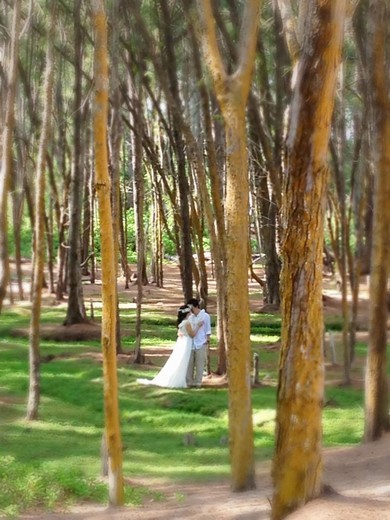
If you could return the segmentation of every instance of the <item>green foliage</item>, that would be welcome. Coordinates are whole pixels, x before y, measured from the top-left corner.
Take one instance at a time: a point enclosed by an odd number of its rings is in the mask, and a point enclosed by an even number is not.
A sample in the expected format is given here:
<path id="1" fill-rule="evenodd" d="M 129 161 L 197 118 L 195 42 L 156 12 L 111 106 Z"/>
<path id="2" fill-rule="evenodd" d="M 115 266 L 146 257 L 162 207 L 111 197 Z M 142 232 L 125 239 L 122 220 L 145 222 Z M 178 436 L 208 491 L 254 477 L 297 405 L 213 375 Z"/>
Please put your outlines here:
<path id="1" fill-rule="evenodd" d="M 20 232 L 21 236 L 21 256 L 30 260 L 32 252 L 32 238 L 33 232 L 30 221 L 29 217 L 24 213 L 22 217 Z M 14 259 L 15 253 L 15 246 L 13 224 L 10 216 L 8 221 L 12 224 L 8 226 L 8 236 L 9 256 Z"/>
<path id="2" fill-rule="evenodd" d="M 338 316 L 337 317 L 329 318 L 326 323 L 326 330 L 337 331 L 342 331 L 343 329 L 343 322 L 342 317 Z"/>
<path id="3" fill-rule="evenodd" d="M 164 233 L 163 236 L 163 242 L 164 254 L 169 257 L 175 257 L 177 254 L 176 246 L 174 242 L 170 239 L 166 233 Z"/>
<path id="4" fill-rule="evenodd" d="M 40 465 L 27 465 L 17 461 L 13 456 L 5 456 L 0 458 L 0 512 L 8 517 L 16 517 L 22 512 L 31 508 L 42 508 L 51 510 L 58 504 L 69 504 L 73 501 L 80 499 L 102 502 L 106 497 L 106 486 L 94 479 L 85 477 L 82 470 L 75 465 L 56 469 Z"/>
<path id="5" fill-rule="evenodd" d="M 32 465 L 19 462 L 12 456 L 0 457 L 0 513 L 8 518 L 17 518 L 20 513 L 33 508 L 52 510 L 57 506 L 68 506 L 79 500 L 102 503 L 106 502 L 107 496 L 106 484 L 94 478 L 86 476 L 85 472 L 78 466 L 77 461 L 65 466 L 55 468 L 46 463 Z M 158 493 L 152 493 L 143 487 L 126 486 L 125 491 L 125 503 L 136 505 L 141 504 L 144 498 L 152 496 L 155 500 L 161 497 Z"/>

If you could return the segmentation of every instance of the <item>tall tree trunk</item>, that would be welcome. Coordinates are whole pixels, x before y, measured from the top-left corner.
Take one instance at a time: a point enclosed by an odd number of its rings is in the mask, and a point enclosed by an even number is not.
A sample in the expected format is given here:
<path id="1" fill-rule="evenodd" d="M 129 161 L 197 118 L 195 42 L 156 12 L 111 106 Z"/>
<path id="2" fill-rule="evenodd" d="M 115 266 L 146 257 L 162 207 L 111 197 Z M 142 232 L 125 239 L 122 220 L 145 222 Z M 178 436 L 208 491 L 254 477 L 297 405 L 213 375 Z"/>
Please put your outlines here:
<path id="1" fill-rule="evenodd" d="M 135 339 L 135 344 L 134 363 L 141 363 L 142 356 L 141 347 L 141 317 L 143 293 L 143 272 L 145 261 L 144 218 L 143 220 L 144 208 L 144 182 L 142 166 L 142 129 L 143 123 L 141 94 L 140 89 L 136 89 L 136 85 L 133 85 L 133 101 L 136 106 L 134 125 L 135 127 L 133 153 L 134 151 L 134 184 L 133 182 L 135 224 L 137 260 L 137 291 L 136 314 Z"/>
<path id="2" fill-rule="evenodd" d="M 2 157 L 0 173 L 0 314 L 2 309 L 4 299 L 6 294 L 9 277 L 8 238 L 7 237 L 8 225 L 8 196 L 10 179 L 12 167 L 12 148 L 14 125 L 14 108 L 16 92 L 18 67 L 19 37 L 19 31 L 21 8 L 21 0 L 15 0 L 13 4 L 14 8 L 12 24 L 10 49 L 8 87 L 6 103 L 5 120 L 2 135 Z"/>
<path id="3" fill-rule="evenodd" d="M 53 210 L 51 202 L 50 207 L 49 217 L 46 213 L 44 216 L 45 230 L 45 234 L 47 250 L 47 266 L 49 278 L 49 290 L 52 295 L 55 292 L 54 287 L 54 277 L 53 254 Z"/>
<path id="4" fill-rule="evenodd" d="M 83 297 L 82 285 L 81 281 L 80 236 L 82 199 L 83 173 L 82 156 L 83 152 L 82 141 L 82 129 L 83 125 L 82 110 L 82 60 L 83 52 L 81 18 L 80 14 L 81 4 L 81 0 L 75 0 L 73 13 L 74 19 L 75 41 L 74 47 L 75 51 L 74 108 L 74 118 L 73 141 L 74 145 L 71 178 L 70 205 L 69 238 L 68 261 L 68 300 L 67 313 L 64 324 L 70 325 L 87 321 Z"/>
<path id="5" fill-rule="evenodd" d="M 255 57 L 256 40 L 261 2 L 257 0 L 250 0 L 246 3 L 240 34 L 238 66 L 232 76 L 226 73 L 218 47 L 215 27 L 210 0 L 198 0 L 198 8 L 202 23 L 205 58 L 213 78 L 215 90 L 224 120 L 225 128 L 227 159 L 225 215 L 226 261 L 226 329 L 225 333 L 228 356 L 229 400 L 229 423 L 232 489 L 237 492 L 255 487 L 255 480 L 250 373 L 251 362 L 248 281 L 248 260 L 244 261 L 248 246 L 248 227 L 249 194 L 245 118 L 245 108 L 250 88 L 252 71 Z"/>
<path id="6" fill-rule="evenodd" d="M 82 270 L 82 274 L 86 276 L 90 275 L 90 271 L 88 266 L 89 262 L 87 259 L 95 253 L 92 250 L 90 253 L 91 235 L 91 211 L 92 187 L 93 183 L 91 179 L 93 170 L 89 155 L 86 154 L 86 158 L 84 182 L 84 186 L 83 193 L 84 191 L 83 210 L 83 224 L 81 240 L 82 262 L 83 266 Z M 86 133 L 86 142 L 89 143 L 91 142 L 90 132 L 89 128 Z"/>
<path id="7" fill-rule="evenodd" d="M 127 258 L 127 229 L 126 206 L 126 179 L 123 175 L 123 193 L 120 198 L 120 255 L 123 275 L 125 276 L 125 289 L 129 289 L 129 283 L 131 275 L 130 269 L 128 265 Z"/>
<path id="8" fill-rule="evenodd" d="M 34 271 L 32 287 L 32 304 L 30 326 L 29 371 L 29 389 L 26 420 L 38 420 L 38 413 L 40 397 L 40 355 L 39 351 L 40 337 L 40 324 L 42 289 L 44 262 L 45 240 L 45 179 L 46 157 L 51 130 L 54 64 L 53 55 L 54 47 L 53 43 L 55 22 L 55 4 L 51 2 L 51 13 L 50 30 L 47 40 L 46 65 L 44 88 L 44 108 L 37 165 L 35 204 L 34 251 Z"/>
<path id="9" fill-rule="evenodd" d="M 64 109 L 64 101 L 60 92 L 57 93 L 55 104 L 56 106 L 59 148 L 57 152 L 57 160 L 59 173 L 62 179 L 62 190 L 57 189 L 53 168 L 49 167 L 48 173 L 53 197 L 56 202 L 57 240 L 58 244 L 57 259 L 56 263 L 57 267 L 56 299 L 61 302 L 66 288 L 66 270 L 67 250 L 65 243 L 66 228 L 68 227 L 68 206 L 70 179 L 70 175 L 67 165 L 67 151 L 64 145 L 67 141 L 66 127 Z M 61 195 L 57 192 L 61 191 Z"/>
<path id="10" fill-rule="evenodd" d="M 152 195 L 152 230 L 153 228 L 152 245 L 153 257 L 152 264 L 153 282 L 158 287 L 163 288 L 163 255 L 162 228 L 162 216 L 161 214 L 162 210 L 159 201 L 160 196 L 159 187 L 156 173 L 153 167 L 152 168 L 151 175 L 153 188 Z"/>
<path id="11" fill-rule="evenodd" d="M 344 22 L 345 4 L 343 0 L 318 0 L 309 5 L 301 56 L 298 66 L 291 109 L 289 133 L 287 139 L 287 163 L 284 210 L 281 289 L 282 295 L 282 338 L 277 399 L 276 444 L 273 466 L 274 493 L 272 508 L 272 519 L 277 520 L 286 517 L 289 513 L 320 493 L 322 484 L 322 416 L 324 373 L 323 353 L 322 276 L 323 233 L 328 171 L 326 161 L 338 66 L 340 59 Z"/>
<path id="12" fill-rule="evenodd" d="M 276 247 L 276 211 L 268 185 L 267 175 L 262 167 L 261 140 L 260 131 L 262 124 L 258 112 L 258 108 L 252 97 L 249 104 L 250 141 L 252 153 L 253 169 L 252 174 L 254 178 L 256 202 L 260 209 L 260 224 L 261 250 L 265 256 L 265 266 L 266 288 L 267 297 L 265 302 L 279 306 L 280 302 L 279 282 L 280 274 L 280 262 Z M 269 168 L 275 168 L 270 161 Z"/>
<path id="13" fill-rule="evenodd" d="M 111 31 L 111 53 L 112 57 L 110 69 L 111 87 L 111 114 L 110 137 L 109 141 L 110 149 L 110 165 L 112 188 L 112 192 L 111 196 L 113 215 L 113 230 L 117 275 L 118 270 L 120 231 L 120 155 L 122 136 L 123 133 L 121 115 L 121 97 L 118 70 L 117 47 L 118 49 L 118 36 L 117 31 Z M 122 352 L 120 323 L 119 308 L 119 299 L 117 305 L 117 354 Z M 119 18 L 119 2 L 114 2 L 112 9 L 112 13 L 113 21 Z"/>
<path id="14" fill-rule="evenodd" d="M 181 221 L 180 230 L 180 242 L 181 246 L 180 265 L 184 297 L 187 302 L 192 296 L 192 262 L 193 258 L 192 253 L 190 216 L 189 209 L 189 189 L 186 168 L 186 164 L 184 146 L 184 142 L 181 131 L 181 121 L 177 110 L 175 108 L 172 115 L 173 121 L 173 134 L 176 157 L 177 157 L 177 171 L 179 195 L 180 207 L 180 217 Z M 171 28 L 170 6 L 168 0 L 160 0 L 160 4 L 164 22 L 164 35 L 166 47 L 167 59 L 166 63 L 169 80 L 169 85 L 172 97 L 176 104 L 176 107 L 180 110 L 182 105 L 179 91 L 176 60 L 172 35 Z"/>
<path id="15" fill-rule="evenodd" d="M 21 245 L 21 229 L 24 203 L 23 182 L 23 176 L 25 173 L 25 166 L 21 159 L 21 154 L 19 154 L 19 158 L 18 171 L 14 173 L 11 177 L 12 205 L 13 224 L 15 251 L 15 265 L 17 276 L 19 299 L 24 301 L 24 298 L 22 264 Z"/>
<path id="16" fill-rule="evenodd" d="M 387 3 L 383 0 L 369 0 L 368 5 L 368 48 L 369 80 L 371 84 L 371 126 L 373 149 L 373 159 L 375 171 L 374 206 L 373 240 L 371 263 L 369 324 L 369 340 L 365 392 L 365 441 L 377 440 L 389 427 L 389 409 L 387 363 L 387 321 L 388 311 L 387 290 L 390 271 L 390 176 L 389 172 L 390 158 L 390 55 L 388 49 L 390 16 Z"/>
<path id="17" fill-rule="evenodd" d="M 199 191 L 203 212 L 205 216 L 210 235 L 210 244 L 212 259 L 215 269 L 217 316 L 216 328 L 218 347 L 218 358 L 216 372 L 220 375 L 226 374 L 227 368 L 226 360 L 225 337 L 224 331 L 226 318 L 225 309 L 225 278 L 224 273 L 225 259 L 224 216 L 222 199 L 223 193 L 222 185 L 223 167 L 218 170 L 217 156 L 213 133 L 210 96 L 203 76 L 200 51 L 194 28 L 194 15 L 189 8 L 189 4 L 184 4 L 187 13 L 193 57 L 193 65 L 200 96 L 205 138 L 205 147 L 207 154 L 207 161 L 210 184 L 210 195 L 207 186 L 207 179 L 202 157 L 200 157 L 199 147 L 191 146 L 194 158 L 195 170 L 195 177 Z M 187 133 L 187 142 L 191 143 L 195 140 Z"/>
<path id="18" fill-rule="evenodd" d="M 95 176 L 93 164 L 93 160 L 91 165 L 90 184 L 90 226 L 91 230 L 90 235 L 90 248 L 93 255 L 91 259 L 91 264 L 90 283 L 95 285 L 96 277 L 96 270 L 95 247 L 95 198 L 96 194 L 95 183 Z"/>
<path id="19" fill-rule="evenodd" d="M 341 301 L 343 322 L 342 339 L 344 359 L 344 384 L 350 385 L 351 355 L 348 339 L 349 318 L 348 295 L 348 272 L 347 268 L 348 252 L 348 228 L 346 204 L 345 182 L 342 156 L 344 152 L 340 152 L 339 148 L 344 147 L 344 140 L 342 136 L 337 148 L 332 142 L 330 147 L 332 154 L 334 166 L 333 169 L 335 176 L 335 182 L 337 190 L 337 214 L 339 219 L 338 224 L 339 233 L 333 237 L 333 241 L 337 241 L 337 246 L 334 252 L 340 277 L 341 289 Z M 340 132 L 343 130 L 336 129 Z"/>
<path id="20" fill-rule="evenodd" d="M 96 186 L 99 205 L 102 263 L 102 300 L 103 304 L 102 319 L 102 340 L 104 383 L 105 433 L 108 455 L 108 461 L 109 501 L 111 505 L 118 506 L 123 505 L 124 499 L 122 465 L 122 448 L 120 427 L 116 357 L 117 290 L 116 274 L 117 270 L 113 232 L 111 200 L 111 189 L 108 171 L 107 142 L 108 82 L 107 28 L 104 4 L 104 0 L 92 0 L 91 5 L 95 38 L 94 71 L 95 88 L 94 107 L 94 119 L 93 123 L 94 131 Z"/>

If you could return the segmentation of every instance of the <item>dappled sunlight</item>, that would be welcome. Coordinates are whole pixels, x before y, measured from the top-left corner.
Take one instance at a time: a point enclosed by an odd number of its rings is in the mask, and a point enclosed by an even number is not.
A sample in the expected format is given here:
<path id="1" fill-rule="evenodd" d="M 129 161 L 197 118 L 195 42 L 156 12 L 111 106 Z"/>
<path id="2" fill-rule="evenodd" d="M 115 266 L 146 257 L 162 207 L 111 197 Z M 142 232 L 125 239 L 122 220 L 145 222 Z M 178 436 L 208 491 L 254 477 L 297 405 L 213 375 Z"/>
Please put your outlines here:
<path id="1" fill-rule="evenodd" d="M 250 336 L 250 340 L 260 345 L 265 344 L 274 343 L 280 339 L 280 335 L 273 335 L 255 334 L 251 334 Z"/>
<path id="2" fill-rule="evenodd" d="M 194 462 L 192 466 L 185 463 L 180 464 L 178 461 L 180 460 L 180 454 L 177 454 L 177 459 L 171 457 L 171 465 L 166 460 L 163 467 L 157 466 L 151 461 L 149 465 L 140 455 L 140 460 L 131 464 L 131 473 L 138 475 L 144 475 L 145 471 L 152 477 L 165 477 L 174 480 L 178 477 L 192 481 L 197 478 L 207 478 L 215 476 L 218 477 L 229 476 L 230 466 L 227 462 L 216 465 L 212 465 L 206 460 L 203 464 L 196 460 L 196 454 L 194 457 Z"/>
<path id="3" fill-rule="evenodd" d="M 255 426 L 261 427 L 267 424 L 267 423 L 271 423 L 276 420 L 275 419 L 275 409 L 264 409 L 255 411 L 255 409 L 253 415 L 253 422 Z"/>
<path id="4" fill-rule="evenodd" d="M 98 428 L 91 425 L 84 426 L 77 425 L 73 423 L 58 423 L 45 420 L 27 421 L 23 418 L 18 420 L 14 421 L 12 426 L 14 431 L 21 430 L 29 433 L 41 431 L 43 432 L 60 433 L 64 435 L 71 434 L 79 434 L 83 436 L 96 436 L 97 434 L 101 434 L 101 428 Z"/>

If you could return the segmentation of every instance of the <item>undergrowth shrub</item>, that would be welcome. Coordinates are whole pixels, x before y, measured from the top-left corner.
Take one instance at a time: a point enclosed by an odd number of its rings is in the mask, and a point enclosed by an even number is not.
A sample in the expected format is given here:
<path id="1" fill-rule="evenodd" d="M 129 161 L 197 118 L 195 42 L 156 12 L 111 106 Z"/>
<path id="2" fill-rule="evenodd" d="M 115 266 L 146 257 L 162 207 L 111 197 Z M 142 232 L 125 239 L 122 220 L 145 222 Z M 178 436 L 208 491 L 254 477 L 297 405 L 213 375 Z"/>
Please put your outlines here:
<path id="1" fill-rule="evenodd" d="M 66 508 L 76 501 L 92 501 L 102 503 L 107 502 L 107 485 L 97 480 L 86 476 L 82 470 L 76 467 L 48 468 L 42 465 L 27 466 L 17 461 L 11 456 L 0 457 L 0 515 L 9 519 L 16 518 L 25 511 L 37 508 L 50 511 L 59 507 Z M 153 494 L 154 499 L 161 498 L 160 494 L 151 492 L 145 488 L 126 486 L 125 491 L 125 500 L 127 504 L 139 505 L 145 497 Z"/>

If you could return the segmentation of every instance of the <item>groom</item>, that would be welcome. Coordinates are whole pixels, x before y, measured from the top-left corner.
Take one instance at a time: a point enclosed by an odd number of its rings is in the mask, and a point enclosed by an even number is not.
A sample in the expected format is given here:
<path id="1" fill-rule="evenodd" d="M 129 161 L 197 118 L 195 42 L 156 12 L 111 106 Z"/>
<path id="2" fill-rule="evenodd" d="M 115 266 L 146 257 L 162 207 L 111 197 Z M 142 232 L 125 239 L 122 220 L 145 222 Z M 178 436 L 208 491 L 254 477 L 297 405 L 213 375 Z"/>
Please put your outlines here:
<path id="1" fill-rule="evenodd" d="M 192 314 L 190 318 L 189 317 L 193 330 L 198 323 L 202 322 L 202 326 L 198 330 L 193 339 L 193 346 L 187 372 L 186 382 L 188 387 L 195 387 L 200 388 L 201 386 L 207 351 L 208 346 L 211 334 L 211 327 L 210 316 L 204 309 L 200 310 L 200 305 L 198 299 L 192 298 L 186 304 L 191 308 Z"/>

